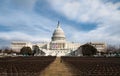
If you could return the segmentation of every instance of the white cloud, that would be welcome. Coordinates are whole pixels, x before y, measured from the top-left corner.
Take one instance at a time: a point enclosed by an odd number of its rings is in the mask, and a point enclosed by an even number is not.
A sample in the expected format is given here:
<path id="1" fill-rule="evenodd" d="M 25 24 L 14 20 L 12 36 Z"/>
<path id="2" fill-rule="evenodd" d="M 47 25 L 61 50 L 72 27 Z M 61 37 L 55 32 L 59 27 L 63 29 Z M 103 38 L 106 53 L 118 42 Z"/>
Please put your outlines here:
<path id="1" fill-rule="evenodd" d="M 71 31 L 66 31 L 69 32 L 71 34 L 71 38 L 69 39 L 73 40 L 77 40 L 83 42 L 94 41 L 98 41 L 107 42 L 112 44 L 117 43 L 119 44 L 120 42 L 120 33 L 119 35 L 120 29 L 119 30 L 120 24 L 120 10 L 117 8 L 120 8 L 120 2 L 116 3 L 108 2 L 102 2 L 102 0 L 73 0 L 75 1 L 67 0 L 54 0 L 50 1 L 48 0 L 48 1 L 54 10 L 60 14 L 61 14 L 67 18 L 67 19 L 79 22 L 79 23 L 82 22 L 86 23 L 89 22 L 98 23 L 97 28 L 93 30 L 86 32 L 85 32 L 78 30 L 75 29 Z M 89 24 L 88 27 L 90 27 Z"/>
<path id="2" fill-rule="evenodd" d="M 0 12 L 0 24 L 1 29 L 3 29 L 1 28 L 6 29 L 2 27 L 1 26 L 9 27 L 7 28 L 12 30 L 8 31 L 5 31 L 1 32 L 0 30 L 0 39 L 6 40 L 6 41 L 10 40 L 8 41 L 15 40 L 22 40 L 37 41 L 48 41 L 50 40 L 51 32 L 55 29 L 52 27 L 55 27 L 56 22 L 49 19 L 48 18 L 38 14 L 33 11 L 25 11 L 12 9 L 12 8 L 7 6 L 5 7 L 6 6 L 2 7 L 5 10 L 1 11 Z M 26 2 L 24 1 L 22 0 L 21 3 L 18 0 L 16 1 L 13 2 L 16 3 L 18 1 L 19 4 L 20 3 L 20 5 L 25 2 L 25 6 L 26 4 L 28 7 L 28 5 L 32 7 L 33 6 L 35 5 L 33 4 L 31 4 L 30 5 L 29 0 L 25 0 L 29 2 Z M 9 2 L 8 0 L 8 4 L 10 4 Z M 30 1 L 31 3 L 33 0 Z M 10 9 L 6 9 L 5 9 L 6 8 L 8 8 Z M 5 11 L 7 10 L 7 12 Z M 0 9 L 1 10 L 1 8 Z"/>
<path id="3" fill-rule="evenodd" d="M 27 13 L 19 12 L 12 12 L 12 14 L 7 14 L 9 15 L 5 16 L 0 15 L 0 27 L 1 25 L 3 26 L 7 26 L 7 27 L 12 29 L 13 30 L 9 32 L 3 31 L 5 32 L 0 32 L 0 39 L 11 40 L 22 40 L 37 41 L 49 41 L 51 36 L 52 31 L 53 32 L 56 22 L 49 20 L 49 19 L 37 14 L 33 12 L 28 14 Z"/>
<path id="4" fill-rule="evenodd" d="M 28 11 L 32 11 L 34 8 L 37 1 L 38 0 L 11 0 L 9 3 L 9 5 L 16 9 L 20 9 L 26 11 L 27 10 Z"/>
<path id="5" fill-rule="evenodd" d="M 16 31 L 12 31 L 14 32 L 0 32 L 0 39 L 5 40 L 10 40 L 8 41 L 15 40 L 21 40 L 34 41 L 49 41 L 49 40 L 46 36 L 42 36 L 42 38 L 40 34 L 39 36 L 34 35 L 34 36 L 24 33 Z"/>
<path id="6" fill-rule="evenodd" d="M 120 8 L 120 3 L 113 4 L 112 2 L 106 3 L 102 2 L 102 0 L 47 0 L 51 5 L 53 9 L 54 10 L 58 13 L 62 15 L 68 19 L 68 20 L 72 20 L 78 22 L 78 23 L 82 22 L 86 23 L 89 22 L 98 23 L 97 28 L 93 30 L 91 30 L 87 32 L 75 29 L 78 27 L 76 25 L 74 26 L 66 24 L 61 24 L 64 30 L 68 40 L 73 41 L 78 41 L 82 43 L 93 41 L 98 42 L 118 43 L 120 43 L 120 33 L 119 35 L 120 29 L 119 30 L 120 24 L 120 10 L 117 9 Z M 0 25 L 9 27 L 13 30 L 9 32 L 3 31 L 5 32 L 0 32 L 0 39 L 11 40 L 27 40 L 25 39 L 32 41 L 49 41 L 52 35 L 52 33 L 56 26 L 57 22 L 44 16 L 38 14 L 34 12 L 34 7 L 37 1 L 38 0 L 24 0 L 26 1 L 20 0 L 13 0 L 14 4 L 15 2 L 14 6 L 19 5 L 15 8 L 19 8 L 21 10 L 12 9 L 7 6 L 5 7 L 4 5 L 3 8 L 5 10 L 0 11 Z M 9 1 L 8 4 L 10 4 Z M 25 11 L 26 9 L 27 11 L 27 12 Z"/>
<path id="7" fill-rule="evenodd" d="M 76 0 L 72 1 L 68 0 L 54 0 L 50 1 L 48 0 L 48 1 L 56 12 L 57 12 L 64 15 L 65 17 L 66 15 L 66 18 L 73 20 L 75 20 L 79 22 L 95 22 L 99 19 L 100 19 L 111 16 L 112 15 L 116 12 L 117 9 L 120 5 L 119 3 L 115 4 L 109 3 L 103 3 L 102 0 L 91 0 L 93 1 L 89 0 Z"/>

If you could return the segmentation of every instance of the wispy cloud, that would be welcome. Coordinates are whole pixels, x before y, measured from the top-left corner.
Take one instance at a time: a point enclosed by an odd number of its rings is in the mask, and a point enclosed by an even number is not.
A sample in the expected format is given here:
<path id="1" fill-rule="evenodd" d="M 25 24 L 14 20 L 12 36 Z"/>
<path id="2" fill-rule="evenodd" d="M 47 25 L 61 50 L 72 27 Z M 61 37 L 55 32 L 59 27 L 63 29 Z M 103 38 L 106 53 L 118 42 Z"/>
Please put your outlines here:
<path id="1" fill-rule="evenodd" d="M 120 8 L 120 2 L 115 3 L 111 2 L 105 2 L 101 0 L 73 0 L 75 1 L 69 0 L 54 0 L 50 1 L 48 0 L 49 4 L 50 3 L 54 10 L 60 14 L 61 14 L 67 18 L 67 19 L 76 21 L 80 23 L 82 22 L 85 23 L 89 22 L 96 23 L 97 28 L 93 30 L 91 30 L 87 32 L 80 31 L 80 30 L 76 32 L 77 31 L 73 32 L 73 31 L 71 32 L 73 37 L 71 37 L 81 41 L 102 41 L 115 43 L 119 43 L 120 41 L 119 36 L 120 38 L 119 31 L 120 33 L 120 29 L 117 27 L 120 27 L 120 10 L 117 8 Z M 89 28 L 89 25 L 88 26 Z M 92 25 L 91 26 L 92 28 Z"/>
<path id="2" fill-rule="evenodd" d="M 37 2 L 37 0 L 21 0 L 23 1 L 15 0 L 6 0 L 6 2 L 5 0 L 1 6 L 0 10 L 3 10 L 1 11 L 0 12 L 0 28 L 1 26 L 0 30 L 1 30 L 3 31 L 0 31 L 0 40 L 3 41 L 6 43 L 5 41 L 10 41 L 7 43 L 10 44 L 9 42 L 10 42 L 14 40 L 18 40 L 35 41 L 50 41 L 51 31 L 52 33 L 55 26 L 56 22 L 53 21 L 49 19 L 48 18 L 36 13 L 34 10 L 35 2 Z M 4 30 L 5 29 L 7 29 L 6 28 L 11 30 L 8 31 Z M 3 43 L 3 46 L 4 46 L 3 42 L 0 43 L 2 43 L 1 46 L 2 46 Z M 5 6 L 4 4 L 9 4 Z"/>
<path id="3" fill-rule="evenodd" d="M 12 12 L 14 13 L 7 15 L 9 16 L 4 16 L 3 18 L 1 15 L 0 22 L 2 26 L 6 26 L 12 30 L 10 34 L 8 34 L 10 33 L 5 31 L 3 32 L 1 32 L 1 36 L 3 36 L 5 32 L 9 37 L 11 37 L 12 40 L 12 37 L 13 39 L 12 34 L 13 36 L 16 31 L 19 38 L 19 35 L 21 39 L 28 39 L 28 36 L 22 36 L 21 35 L 21 34 L 17 32 L 19 32 L 24 33 L 26 33 L 23 35 L 27 35 L 27 34 L 31 36 L 32 38 L 32 35 L 35 41 L 36 39 L 35 35 L 40 36 L 48 38 L 50 36 L 50 32 L 52 32 L 54 28 L 51 27 L 52 26 L 54 27 L 55 25 L 56 24 L 52 21 L 46 18 L 36 14 L 36 13 L 33 12 L 28 14 L 27 13 L 19 12 Z M 22 38 L 21 37 L 23 37 L 24 38 Z M 50 24 L 47 24 L 48 23 Z M 49 35 L 46 35 L 47 34 Z"/>
<path id="4" fill-rule="evenodd" d="M 118 10 L 119 6 L 120 8 L 120 3 L 113 4 L 112 2 L 106 3 L 105 3 L 101 0 L 91 0 L 93 1 L 89 0 L 73 0 L 75 1 L 69 0 L 54 0 L 50 1 L 48 0 L 48 1 L 56 12 L 57 12 L 64 15 L 65 16 L 69 19 L 78 21 L 79 22 L 95 22 L 99 20 L 100 19 L 104 19 L 110 17 L 112 15 L 117 14 Z"/>
<path id="5" fill-rule="evenodd" d="M 115 2 L 115 3 L 111 0 L 112 1 L 96 0 L 45 0 L 43 3 L 44 3 L 44 7 L 40 6 L 42 5 L 37 5 L 38 2 L 42 2 L 43 1 L 35 0 L 5 0 L 0 2 L 0 40 L 3 41 L 5 41 L 0 43 L 2 44 L 5 42 L 5 45 L 7 42 L 10 43 L 10 41 L 15 40 L 19 40 L 38 41 L 50 41 L 52 34 L 55 28 L 56 28 L 57 20 L 54 19 L 57 19 L 62 20 L 61 25 L 63 29 L 64 30 L 68 41 L 74 41 L 82 43 L 93 41 L 98 42 L 106 42 L 110 43 L 119 44 L 120 42 L 120 33 L 119 35 L 120 29 L 119 30 L 120 24 L 120 2 Z M 90 27 L 94 27 L 96 26 L 96 28 L 86 31 L 84 29 L 80 29 L 77 27 L 82 26 L 81 23 L 85 23 L 88 24 L 88 29 Z M 36 8 L 40 8 L 40 11 L 36 11 Z M 95 26 L 92 25 L 89 25 L 89 23 L 92 23 L 96 25 Z M 9 31 L 4 30 L 5 28 L 9 29 Z M 49 8 L 49 10 L 47 9 L 43 10 L 43 8 Z M 45 5 L 45 2 L 47 2 L 47 5 Z M 56 13 L 58 15 L 60 16 L 57 16 L 56 17 Z M 49 12 L 47 13 L 43 13 L 45 12 Z M 49 13 L 52 13 L 52 15 L 50 14 Z M 58 17 L 61 16 L 63 17 L 61 18 L 62 17 Z M 47 16 L 50 15 L 49 17 Z M 64 17 L 64 21 L 63 19 Z"/>

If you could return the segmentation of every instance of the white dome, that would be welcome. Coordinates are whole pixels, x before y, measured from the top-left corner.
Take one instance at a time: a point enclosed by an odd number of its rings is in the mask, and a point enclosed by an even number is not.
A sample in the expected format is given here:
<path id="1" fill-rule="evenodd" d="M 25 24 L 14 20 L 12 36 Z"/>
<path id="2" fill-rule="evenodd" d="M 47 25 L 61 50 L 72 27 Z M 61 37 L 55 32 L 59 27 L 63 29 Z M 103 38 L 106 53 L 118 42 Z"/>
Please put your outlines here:
<path id="1" fill-rule="evenodd" d="M 65 40 L 65 36 L 64 32 L 60 26 L 58 22 L 58 25 L 54 32 L 52 37 L 52 41 L 61 40 Z"/>

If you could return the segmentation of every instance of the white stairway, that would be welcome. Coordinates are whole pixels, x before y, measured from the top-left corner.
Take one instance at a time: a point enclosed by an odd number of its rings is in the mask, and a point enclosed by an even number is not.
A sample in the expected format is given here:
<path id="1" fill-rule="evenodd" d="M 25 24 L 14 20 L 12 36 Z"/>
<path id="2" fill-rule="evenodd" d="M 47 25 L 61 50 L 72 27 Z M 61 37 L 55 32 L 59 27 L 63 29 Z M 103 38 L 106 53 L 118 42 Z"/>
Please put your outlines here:
<path id="1" fill-rule="evenodd" d="M 69 54 L 69 53 L 75 51 L 73 50 L 74 51 L 68 50 L 52 50 L 40 49 L 41 50 L 44 52 L 45 52 L 46 56 L 50 56 L 48 55 L 53 56 L 59 56 L 57 57 L 61 56 L 65 56 Z"/>

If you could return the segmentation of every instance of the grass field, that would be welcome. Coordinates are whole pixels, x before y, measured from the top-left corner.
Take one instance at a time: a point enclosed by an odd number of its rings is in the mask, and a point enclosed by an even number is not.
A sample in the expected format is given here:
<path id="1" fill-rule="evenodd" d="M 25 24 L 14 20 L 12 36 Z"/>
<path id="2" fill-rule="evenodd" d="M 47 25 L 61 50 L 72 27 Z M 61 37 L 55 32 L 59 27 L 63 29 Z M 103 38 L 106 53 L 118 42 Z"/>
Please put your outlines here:
<path id="1" fill-rule="evenodd" d="M 120 58 L 114 58 L 116 57 L 108 58 L 100 57 L 96 58 L 92 57 L 54 57 L 50 56 L 46 57 L 42 56 L 44 57 L 8 57 L 0 58 L 0 76 L 120 76 Z"/>
<path id="2" fill-rule="evenodd" d="M 79 75 L 82 76 L 120 76 L 120 58 L 117 58 L 113 57 L 115 58 L 111 57 L 112 58 L 108 57 L 110 58 L 99 57 L 95 58 L 97 57 L 62 57 L 62 60 L 69 64 L 73 67 L 74 67 L 79 71 Z"/>

